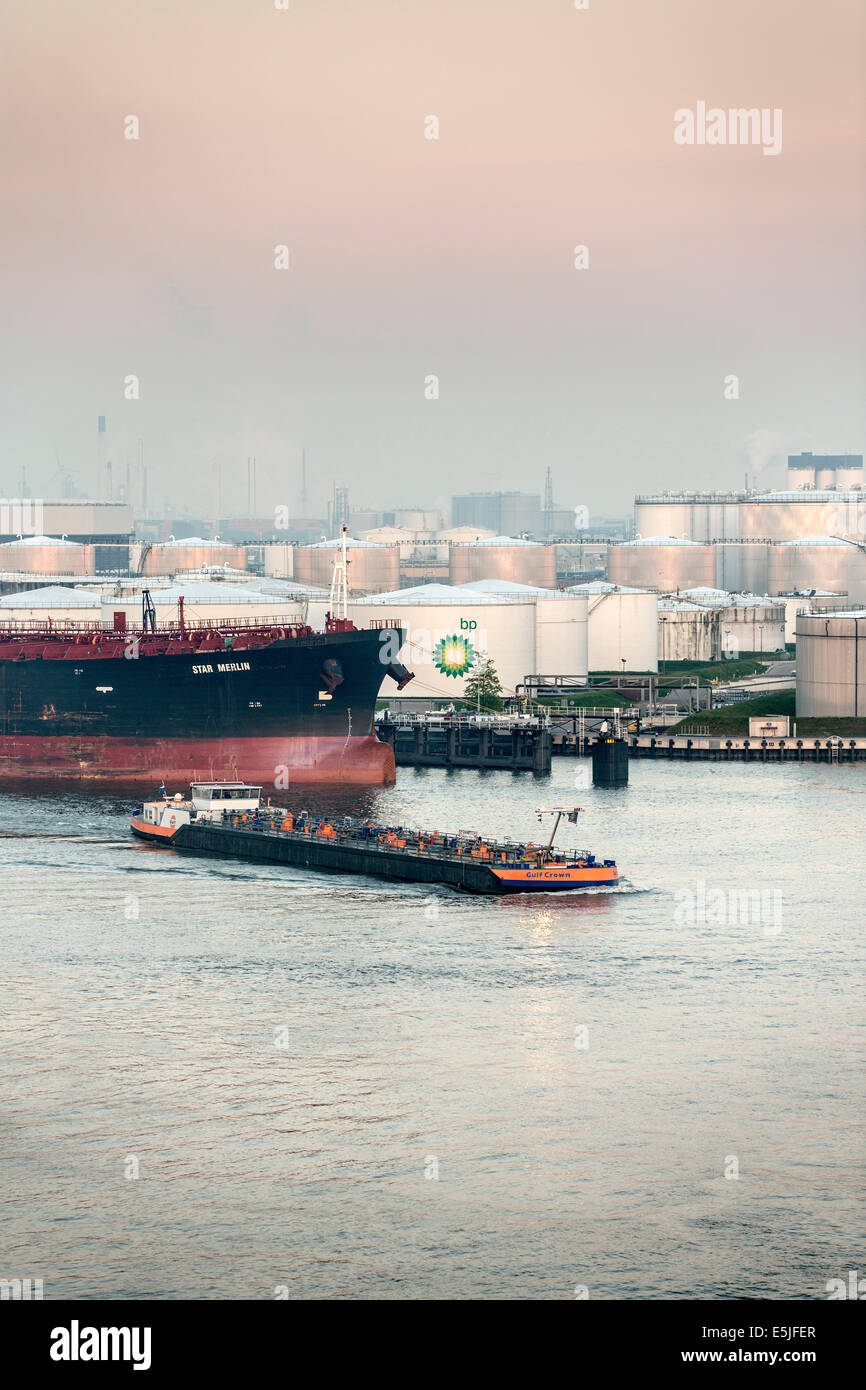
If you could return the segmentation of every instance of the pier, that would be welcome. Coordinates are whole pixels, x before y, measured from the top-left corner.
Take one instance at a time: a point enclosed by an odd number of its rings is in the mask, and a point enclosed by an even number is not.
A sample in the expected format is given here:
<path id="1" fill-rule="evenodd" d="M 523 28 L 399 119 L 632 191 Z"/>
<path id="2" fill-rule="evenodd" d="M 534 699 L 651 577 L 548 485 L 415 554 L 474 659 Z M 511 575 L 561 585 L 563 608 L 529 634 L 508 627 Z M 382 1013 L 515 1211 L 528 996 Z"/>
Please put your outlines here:
<path id="1" fill-rule="evenodd" d="M 679 735 L 657 734 L 640 734 L 629 739 L 629 755 L 640 757 L 712 761 L 849 763 L 866 761 L 866 738 L 800 738 L 714 737 L 699 734 Z"/>
<path id="2" fill-rule="evenodd" d="M 392 746 L 397 766 L 464 768 L 549 773 L 551 769 L 552 736 L 546 724 L 535 718 L 516 719 L 512 716 L 461 715 L 439 716 L 396 715 L 376 721 L 377 737 Z"/>

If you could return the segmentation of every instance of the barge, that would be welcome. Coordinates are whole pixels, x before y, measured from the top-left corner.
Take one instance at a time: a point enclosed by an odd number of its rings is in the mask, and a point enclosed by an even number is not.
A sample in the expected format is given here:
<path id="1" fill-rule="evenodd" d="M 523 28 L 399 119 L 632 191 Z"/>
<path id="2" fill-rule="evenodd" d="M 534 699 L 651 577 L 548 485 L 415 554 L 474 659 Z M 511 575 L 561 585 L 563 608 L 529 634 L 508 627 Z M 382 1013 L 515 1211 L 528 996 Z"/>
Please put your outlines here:
<path id="1" fill-rule="evenodd" d="M 190 798 L 166 795 L 161 786 L 159 798 L 145 803 L 131 817 L 130 828 L 138 838 L 184 852 L 237 858 L 325 871 L 368 875 L 398 881 L 446 885 L 475 894 L 498 895 L 512 893 L 559 891 L 614 886 L 620 877 L 613 859 L 598 860 L 590 851 L 557 852 L 552 844 L 562 816 L 576 824 L 580 808 L 539 808 L 537 816 L 556 816 L 548 844 L 495 842 L 472 832 L 445 833 L 404 829 L 349 817 L 320 817 L 263 804 L 260 786 L 240 782 L 192 784 Z"/>

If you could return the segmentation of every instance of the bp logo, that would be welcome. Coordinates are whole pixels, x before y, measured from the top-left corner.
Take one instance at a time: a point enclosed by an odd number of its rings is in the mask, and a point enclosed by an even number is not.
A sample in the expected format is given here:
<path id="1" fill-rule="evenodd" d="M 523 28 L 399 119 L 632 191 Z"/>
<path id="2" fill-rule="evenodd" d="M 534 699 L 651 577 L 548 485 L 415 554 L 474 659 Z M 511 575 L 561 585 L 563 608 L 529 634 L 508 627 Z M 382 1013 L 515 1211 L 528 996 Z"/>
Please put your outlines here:
<path id="1" fill-rule="evenodd" d="M 462 676 L 473 666 L 475 659 L 475 650 L 467 638 L 454 634 L 440 640 L 435 644 L 433 652 L 433 664 L 444 675 L 454 677 Z"/>

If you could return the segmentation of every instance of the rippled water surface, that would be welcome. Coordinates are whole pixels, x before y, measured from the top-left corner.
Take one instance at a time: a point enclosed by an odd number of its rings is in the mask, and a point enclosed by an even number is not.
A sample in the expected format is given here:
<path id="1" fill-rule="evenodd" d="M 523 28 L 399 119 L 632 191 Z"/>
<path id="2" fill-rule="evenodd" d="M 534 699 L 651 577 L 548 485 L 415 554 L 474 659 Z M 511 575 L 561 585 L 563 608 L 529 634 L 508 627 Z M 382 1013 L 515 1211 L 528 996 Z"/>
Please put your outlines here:
<path id="1" fill-rule="evenodd" d="M 364 811 L 393 822 L 540 838 L 532 810 L 540 802 L 585 805 L 586 824 L 557 838 L 617 859 L 625 880 L 615 891 L 489 900 L 366 879 L 183 857 L 132 841 L 127 825 L 134 796 L 1 794 L 0 803 L 0 909 L 2 940 L 1 1277 L 42 1277 L 46 1297 L 272 1298 L 280 1285 L 293 1297 L 571 1298 L 582 1284 L 593 1298 L 824 1298 L 826 1280 L 862 1266 L 864 825 L 866 768 L 632 763 L 628 790 L 575 790 L 584 764 L 559 760 L 551 778 L 401 770 L 398 786 L 381 792 L 308 794 L 294 805 Z M 729 890 L 766 894 L 731 910 Z"/>

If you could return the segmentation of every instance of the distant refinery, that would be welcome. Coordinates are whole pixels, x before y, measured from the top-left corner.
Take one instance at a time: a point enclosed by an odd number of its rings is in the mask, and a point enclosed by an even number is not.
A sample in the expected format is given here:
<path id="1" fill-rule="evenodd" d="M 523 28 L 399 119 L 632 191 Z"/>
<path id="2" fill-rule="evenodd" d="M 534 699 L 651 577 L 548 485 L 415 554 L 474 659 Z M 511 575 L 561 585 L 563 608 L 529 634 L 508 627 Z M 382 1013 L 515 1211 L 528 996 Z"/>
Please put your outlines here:
<path id="1" fill-rule="evenodd" d="M 188 612 L 217 623 L 247 613 L 282 622 L 325 622 L 333 568 L 346 544 L 348 615 L 359 627 L 398 622 L 408 634 L 400 659 L 419 674 L 407 698 L 460 696 L 479 652 L 490 654 L 509 693 L 547 677 L 585 682 L 593 671 L 655 672 L 668 661 L 717 661 L 734 654 L 782 652 L 799 638 L 810 650 L 803 676 L 810 708 L 826 703 L 864 708 L 857 681 L 839 678 L 838 663 L 859 660 L 866 622 L 866 498 L 862 455 L 791 455 L 782 491 L 651 492 L 636 497 L 633 523 L 555 506 L 549 468 L 542 493 L 469 493 L 453 497 L 449 518 L 438 508 L 354 509 L 346 487 L 333 487 L 326 518 L 256 518 L 257 466 L 251 455 L 245 470 L 248 517 L 222 517 L 222 469 L 214 465 L 213 517 L 191 522 L 148 516 L 148 483 L 142 443 L 121 487 L 107 455 L 105 416 L 98 417 L 96 498 L 41 499 L 38 532 L 7 504 L 0 532 L 0 616 L 7 623 L 60 625 L 136 612 L 145 586 L 153 592 L 158 620 L 183 598 Z M 833 694 L 821 695 L 822 646 L 833 638 Z M 307 507 L 306 453 L 302 454 L 300 495 Z M 814 612 L 835 614 L 831 624 L 809 623 Z"/>

